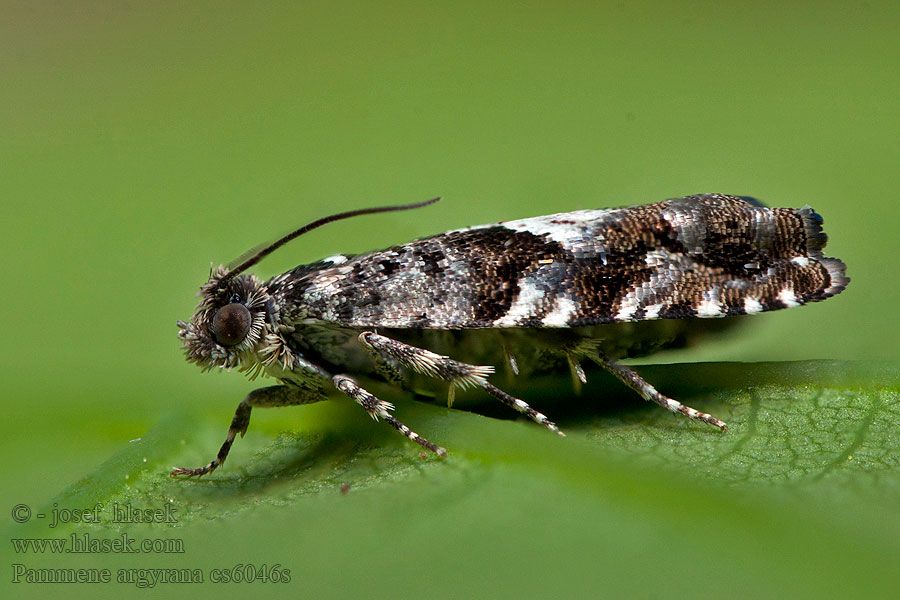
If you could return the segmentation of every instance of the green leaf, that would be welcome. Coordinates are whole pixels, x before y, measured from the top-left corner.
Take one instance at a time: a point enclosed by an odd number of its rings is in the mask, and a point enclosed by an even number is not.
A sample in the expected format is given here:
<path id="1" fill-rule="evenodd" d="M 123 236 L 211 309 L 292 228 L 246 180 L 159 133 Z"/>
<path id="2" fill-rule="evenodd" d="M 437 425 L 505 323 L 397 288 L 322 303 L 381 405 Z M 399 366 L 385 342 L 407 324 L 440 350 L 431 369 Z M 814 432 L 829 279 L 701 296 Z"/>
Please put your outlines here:
<path id="1" fill-rule="evenodd" d="M 396 398 L 398 419 L 451 450 L 446 459 L 420 455 L 420 450 L 343 398 L 293 410 L 296 427 L 269 420 L 257 409 L 245 440 L 238 439 L 225 467 L 199 481 L 168 478 L 169 468 L 207 463 L 222 442 L 230 414 L 203 416 L 175 413 L 54 499 L 59 506 L 105 505 L 102 526 L 73 526 L 73 531 L 183 539 L 185 555 L 154 555 L 152 564 L 206 569 L 239 563 L 278 563 L 291 570 L 291 588 L 308 596 L 539 597 L 573 595 L 822 597 L 883 596 L 900 584 L 895 562 L 900 543 L 900 370 L 896 364 L 823 362 L 638 366 L 638 370 L 665 393 L 729 422 L 728 433 L 686 420 L 640 400 L 608 376 L 594 371 L 580 397 L 573 396 L 567 379 L 538 380 L 524 398 L 556 419 L 568 436 L 564 440 L 526 421 L 485 417 L 474 410 L 495 414 L 496 405 L 480 403 L 464 410 Z M 176 523 L 135 525 L 110 522 L 113 504 L 142 508 L 172 507 Z M 115 567 L 140 563 L 136 557 L 106 556 Z"/>

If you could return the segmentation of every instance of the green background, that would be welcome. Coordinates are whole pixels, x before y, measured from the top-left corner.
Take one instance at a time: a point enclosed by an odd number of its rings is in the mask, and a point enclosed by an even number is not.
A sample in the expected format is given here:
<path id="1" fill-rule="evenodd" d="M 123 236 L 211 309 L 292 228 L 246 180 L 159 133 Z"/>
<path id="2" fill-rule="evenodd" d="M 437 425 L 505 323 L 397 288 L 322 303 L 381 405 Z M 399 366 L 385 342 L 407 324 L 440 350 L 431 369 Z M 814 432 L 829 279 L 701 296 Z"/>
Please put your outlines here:
<path id="1" fill-rule="evenodd" d="M 0 30 L 0 179 L 2 183 L 3 395 L 3 505 L 73 508 L 117 501 L 141 507 L 178 506 L 178 524 L 127 526 L 131 535 L 184 538 L 185 555 L 10 555 L 10 537 L 121 533 L 121 528 L 76 526 L 59 534 L 34 521 L 22 526 L 4 517 L 4 587 L 11 579 L 11 566 L 208 567 L 278 562 L 292 571 L 291 584 L 157 585 L 143 595 L 302 594 L 310 597 L 617 596 L 889 596 L 900 583 L 896 561 L 900 543 L 900 371 L 897 360 L 897 192 L 900 187 L 900 9 L 891 2 L 618 3 L 102 2 L 43 3 L 3 1 Z M 571 395 L 567 376 L 538 384 L 529 398 L 571 433 L 561 441 L 530 425 L 393 397 L 399 419 L 452 450 L 447 461 L 421 460 L 416 449 L 343 399 L 299 409 L 255 413 L 246 439 L 238 441 L 226 468 L 199 482 L 169 480 L 171 465 L 196 466 L 210 459 L 240 398 L 255 385 L 237 374 L 206 376 L 182 359 L 174 322 L 190 315 L 211 263 L 226 263 L 256 244 L 330 212 L 444 196 L 444 202 L 418 211 L 349 220 L 303 237 L 258 266 L 263 277 L 332 254 L 377 248 L 466 225 L 579 209 L 644 203 L 703 191 L 753 195 L 776 207 L 811 205 L 824 216 L 830 254 L 843 258 L 853 281 L 845 293 L 828 302 L 757 317 L 736 335 L 643 362 L 780 361 L 647 367 L 641 371 L 665 392 L 731 423 L 725 437 L 646 405 L 600 374 L 580 399 Z M 131 594 L 134 585 L 62 587 L 72 597 Z M 40 594 L 45 586 L 11 585 L 15 595 Z"/>

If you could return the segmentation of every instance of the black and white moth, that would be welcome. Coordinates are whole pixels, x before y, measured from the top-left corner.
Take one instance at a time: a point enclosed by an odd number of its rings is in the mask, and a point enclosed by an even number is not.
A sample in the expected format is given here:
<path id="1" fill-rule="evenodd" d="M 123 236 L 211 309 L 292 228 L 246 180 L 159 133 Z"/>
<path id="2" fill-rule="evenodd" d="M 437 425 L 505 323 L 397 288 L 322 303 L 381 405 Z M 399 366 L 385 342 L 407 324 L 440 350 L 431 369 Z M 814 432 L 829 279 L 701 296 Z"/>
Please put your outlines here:
<path id="1" fill-rule="evenodd" d="M 443 457 L 447 451 L 412 431 L 391 414 L 394 407 L 363 388 L 356 377 L 378 377 L 408 390 L 418 389 L 424 379 L 443 383 L 451 401 L 455 388 L 479 388 L 550 430 L 563 435 L 547 417 L 488 381 L 500 361 L 521 376 L 567 363 L 577 381 L 586 381 L 581 362 L 586 359 L 605 368 L 646 399 L 677 413 L 726 429 L 726 423 L 665 396 L 617 359 L 648 353 L 684 337 L 693 318 L 751 314 L 797 306 L 835 296 L 849 283 L 843 261 L 822 255 L 826 240 L 821 217 L 810 208 L 768 208 L 752 198 L 717 194 L 703 194 L 621 209 L 584 210 L 465 228 L 362 255 L 336 255 L 263 281 L 244 271 L 293 238 L 329 222 L 359 215 L 417 208 L 435 202 L 357 210 L 323 218 L 237 260 L 237 266 L 216 268 L 199 291 L 201 300 L 190 322 L 177 322 L 186 358 L 206 370 L 239 368 L 254 377 L 263 373 L 281 384 L 252 391 L 239 405 L 218 456 L 204 467 L 172 470 L 172 475 L 200 476 L 223 464 L 237 434 L 246 433 L 252 408 L 309 404 L 325 399 L 330 385 L 359 403 L 375 420 L 382 419 L 411 440 Z"/>

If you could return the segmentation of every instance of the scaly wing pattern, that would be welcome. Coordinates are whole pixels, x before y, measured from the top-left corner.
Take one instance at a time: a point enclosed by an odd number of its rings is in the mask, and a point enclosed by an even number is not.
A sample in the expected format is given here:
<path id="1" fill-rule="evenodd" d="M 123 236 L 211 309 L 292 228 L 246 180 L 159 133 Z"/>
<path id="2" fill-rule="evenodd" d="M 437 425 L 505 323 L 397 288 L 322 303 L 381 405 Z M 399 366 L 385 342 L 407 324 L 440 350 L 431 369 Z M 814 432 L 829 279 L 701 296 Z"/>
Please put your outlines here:
<path id="1" fill-rule="evenodd" d="M 289 289 L 280 290 L 290 305 L 304 306 L 306 312 L 297 319 L 311 318 L 351 327 L 451 329 L 506 327 L 565 327 L 666 318 L 717 317 L 775 310 L 821 300 L 841 292 L 848 283 L 843 262 L 822 254 L 827 238 L 821 229 L 822 218 L 810 208 L 767 208 L 750 199 L 718 194 L 704 194 L 628 208 L 578 211 L 472 227 L 353 257 L 337 256 L 320 263 Z"/>

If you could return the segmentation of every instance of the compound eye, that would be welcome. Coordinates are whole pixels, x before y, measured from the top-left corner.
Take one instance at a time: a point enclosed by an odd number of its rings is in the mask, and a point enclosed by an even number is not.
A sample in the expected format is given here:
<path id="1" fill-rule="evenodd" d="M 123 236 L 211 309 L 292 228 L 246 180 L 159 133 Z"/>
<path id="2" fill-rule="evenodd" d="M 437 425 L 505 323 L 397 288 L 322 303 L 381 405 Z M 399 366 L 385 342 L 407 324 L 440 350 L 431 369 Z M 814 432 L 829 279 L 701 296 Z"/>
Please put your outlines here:
<path id="1" fill-rule="evenodd" d="M 214 316 L 212 325 L 216 341 L 223 346 L 233 346 L 242 342 L 249 332 L 252 318 L 249 310 L 241 303 L 231 303 L 219 309 Z"/>

